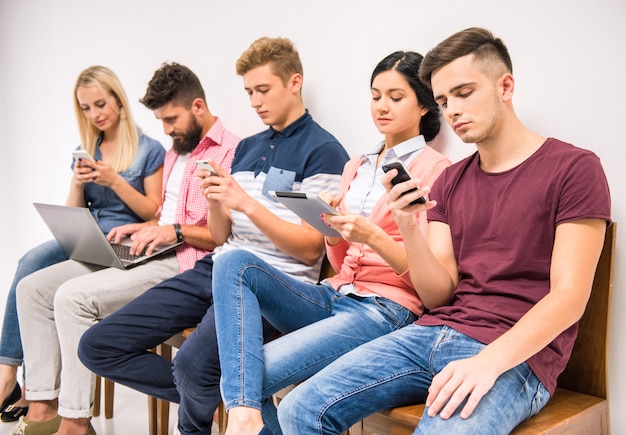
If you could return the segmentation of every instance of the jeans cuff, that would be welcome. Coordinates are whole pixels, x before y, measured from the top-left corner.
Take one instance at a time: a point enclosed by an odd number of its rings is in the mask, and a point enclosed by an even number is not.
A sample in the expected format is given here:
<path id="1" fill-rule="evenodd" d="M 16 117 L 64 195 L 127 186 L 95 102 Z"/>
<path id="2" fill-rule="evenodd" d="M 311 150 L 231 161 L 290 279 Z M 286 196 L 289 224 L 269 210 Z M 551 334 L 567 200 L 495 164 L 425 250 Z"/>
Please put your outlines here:
<path id="1" fill-rule="evenodd" d="M 14 366 L 18 367 L 22 365 L 23 361 L 21 358 L 14 358 L 2 356 L 0 356 L 0 364 L 5 365 Z"/>
<path id="2" fill-rule="evenodd" d="M 238 400 L 228 401 L 230 402 L 225 402 L 224 406 L 227 411 L 232 408 L 235 407 L 245 407 L 252 408 L 260 410 L 262 410 L 262 404 L 259 402 L 246 399 L 236 399 Z"/>

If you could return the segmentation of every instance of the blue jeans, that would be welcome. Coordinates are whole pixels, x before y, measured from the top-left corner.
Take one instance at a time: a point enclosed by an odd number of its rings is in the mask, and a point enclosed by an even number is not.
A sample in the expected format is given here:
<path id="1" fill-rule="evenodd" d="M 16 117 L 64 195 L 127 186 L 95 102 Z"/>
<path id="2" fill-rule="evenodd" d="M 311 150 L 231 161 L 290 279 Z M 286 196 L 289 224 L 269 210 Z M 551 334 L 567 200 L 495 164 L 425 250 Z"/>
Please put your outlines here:
<path id="1" fill-rule="evenodd" d="M 405 405 L 424 402 L 433 377 L 450 362 L 476 355 L 485 345 L 448 327 L 426 327 L 413 324 L 364 345 L 346 355 L 294 389 L 281 401 L 278 411 L 280 425 L 285 433 L 312 434 L 337 434 L 369 415 L 382 410 Z M 459 415 L 460 408 L 447 420 L 424 414 L 414 434 L 508 434 L 520 423 L 538 412 L 549 401 L 549 394 L 525 362 L 501 375 L 492 388 L 481 400 L 469 418 L 463 420 Z"/>
<path id="2" fill-rule="evenodd" d="M 17 269 L 7 297 L 0 344 L 0 364 L 18 366 L 22 364 L 23 354 L 21 339 L 16 306 L 16 288 L 21 279 L 28 275 L 39 270 L 63 261 L 68 260 L 67 256 L 55 239 L 40 245 L 30 250 L 22 256 L 18 263 Z"/>
<path id="3" fill-rule="evenodd" d="M 328 285 L 307 283 L 285 274 L 266 263 L 250 252 L 243 250 L 233 250 L 217 257 L 214 268 L 214 304 L 222 373 L 222 395 L 227 409 L 237 405 L 262 409 L 264 421 L 275 435 L 281 434 L 272 400 L 268 400 L 272 394 L 285 387 L 305 380 L 357 346 L 402 327 L 413 322 L 417 316 L 399 304 L 382 297 L 362 297 L 341 294 Z M 264 345 L 261 326 L 262 316 L 280 332 L 287 334 Z M 298 430 L 285 433 L 302 433 Z"/>
<path id="4" fill-rule="evenodd" d="M 220 370 L 212 302 L 213 259 L 211 254 L 196 262 L 195 267 L 155 286 L 87 330 L 80 340 L 78 354 L 84 365 L 97 374 L 155 397 L 180 404 L 178 411 L 178 428 L 181 434 L 210 434 L 213 415 L 221 400 L 219 389 Z M 148 351 L 188 327 L 197 327 L 177 352 L 173 363 Z"/>

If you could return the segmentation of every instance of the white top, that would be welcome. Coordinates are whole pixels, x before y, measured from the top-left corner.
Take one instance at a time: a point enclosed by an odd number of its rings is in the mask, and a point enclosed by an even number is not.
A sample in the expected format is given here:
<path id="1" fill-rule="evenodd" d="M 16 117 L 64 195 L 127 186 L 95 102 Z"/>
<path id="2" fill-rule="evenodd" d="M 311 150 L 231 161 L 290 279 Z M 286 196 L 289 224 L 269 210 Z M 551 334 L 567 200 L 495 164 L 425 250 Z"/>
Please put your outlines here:
<path id="1" fill-rule="evenodd" d="M 414 159 L 424 148 L 426 144 L 423 136 L 420 135 L 409 139 L 399 144 L 388 150 L 382 158 L 381 164 L 377 169 L 376 164 L 377 157 L 385 145 L 383 141 L 373 150 L 363 155 L 365 160 L 358 169 L 355 177 L 350 184 L 350 189 L 345 193 L 344 203 L 348 212 L 357 213 L 363 216 L 368 217 L 377 201 L 385 194 L 385 189 L 380 181 L 384 173 L 381 166 L 391 161 L 400 160 L 406 165 Z"/>
<path id="2" fill-rule="evenodd" d="M 184 155 L 179 155 L 172 169 L 166 185 L 163 205 L 158 223 L 160 225 L 170 225 L 176 223 L 176 208 L 180 189 L 185 166 L 190 154 L 186 154 Z"/>

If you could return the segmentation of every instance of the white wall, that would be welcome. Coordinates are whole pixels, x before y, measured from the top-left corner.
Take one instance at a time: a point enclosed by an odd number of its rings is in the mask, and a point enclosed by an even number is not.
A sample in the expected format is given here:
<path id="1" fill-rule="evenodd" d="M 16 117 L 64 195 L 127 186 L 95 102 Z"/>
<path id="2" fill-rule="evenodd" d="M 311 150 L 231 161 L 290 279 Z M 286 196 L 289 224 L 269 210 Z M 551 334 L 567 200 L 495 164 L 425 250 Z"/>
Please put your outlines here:
<path id="1" fill-rule="evenodd" d="M 240 79 L 234 72 L 234 62 L 253 40 L 264 35 L 290 37 L 299 48 L 305 69 L 304 101 L 316 119 L 341 140 L 352 156 L 380 140 L 369 116 L 369 75 L 382 56 L 399 49 L 425 52 L 445 37 L 468 26 L 483 26 L 491 29 L 509 45 L 517 81 L 516 110 L 526 124 L 541 134 L 557 137 L 594 151 L 601 157 L 612 189 L 614 219 L 626 225 L 626 161 L 623 143 L 626 93 L 623 83 L 626 3 L 621 0 L 562 0 L 488 1 L 350 0 L 283 1 L 117 0 L 98 2 L 75 0 L 0 0 L 0 148 L 0 199 L 3 211 L 0 215 L 0 232 L 4 243 L 0 251 L 0 286 L 7 289 L 19 257 L 25 250 L 51 237 L 30 203 L 37 201 L 64 203 L 69 181 L 70 150 L 79 143 L 71 104 L 73 81 L 80 70 L 95 63 L 111 67 L 120 77 L 133 104 L 134 113 L 143 129 L 169 146 L 169 139 L 162 134 L 160 124 L 138 102 L 154 70 L 164 61 L 175 61 L 188 65 L 202 79 L 212 111 L 222 117 L 227 127 L 243 137 L 264 128 L 250 107 Z M 611 418 L 613 433 L 626 431 L 626 414 L 618 412 L 626 406 L 626 346 L 621 346 L 620 333 L 626 329 L 626 294 L 622 291 L 626 282 L 626 259 L 622 253 L 626 238 L 626 227 L 619 230 L 611 347 Z M 474 149 L 447 135 L 451 142 L 441 148 L 456 160 Z"/>

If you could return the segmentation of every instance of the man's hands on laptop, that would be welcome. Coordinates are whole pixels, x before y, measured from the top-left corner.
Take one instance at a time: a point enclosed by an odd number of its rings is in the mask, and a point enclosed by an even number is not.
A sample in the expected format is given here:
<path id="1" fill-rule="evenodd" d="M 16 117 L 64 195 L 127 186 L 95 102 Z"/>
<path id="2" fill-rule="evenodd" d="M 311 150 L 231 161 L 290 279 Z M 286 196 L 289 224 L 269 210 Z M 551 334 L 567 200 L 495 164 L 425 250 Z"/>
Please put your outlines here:
<path id="1" fill-rule="evenodd" d="M 145 255 L 150 255 L 158 245 L 175 243 L 177 239 L 175 230 L 172 225 L 166 225 L 160 226 L 154 221 L 139 223 L 129 224 L 113 228 L 107 236 L 108 240 L 113 243 L 123 243 L 127 237 L 131 239 L 132 243 L 130 254 L 134 255 L 140 255 L 145 250 Z"/>

